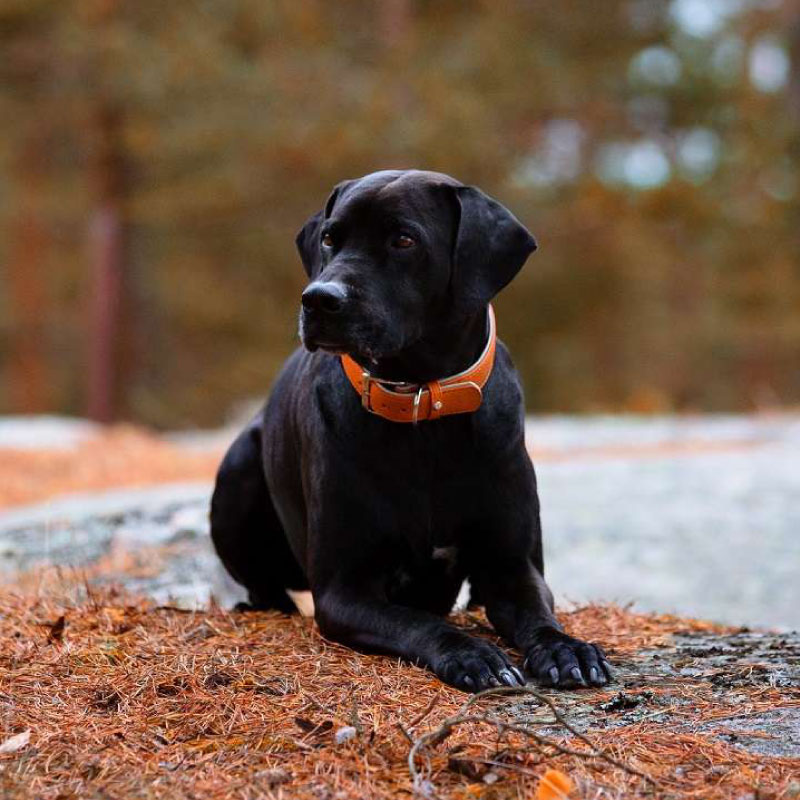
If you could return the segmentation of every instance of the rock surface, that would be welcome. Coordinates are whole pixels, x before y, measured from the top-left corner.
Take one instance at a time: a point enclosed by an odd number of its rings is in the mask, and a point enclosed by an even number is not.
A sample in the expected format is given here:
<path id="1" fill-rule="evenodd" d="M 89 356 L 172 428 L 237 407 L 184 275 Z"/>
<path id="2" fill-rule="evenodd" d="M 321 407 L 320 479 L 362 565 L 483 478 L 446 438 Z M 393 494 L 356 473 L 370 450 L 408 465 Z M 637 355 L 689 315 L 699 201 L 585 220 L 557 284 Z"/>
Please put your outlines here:
<path id="1" fill-rule="evenodd" d="M 800 759 L 800 637 L 797 633 L 777 634 L 742 630 L 733 633 L 689 632 L 675 634 L 663 647 L 638 652 L 617 665 L 616 680 L 619 690 L 612 699 L 598 706 L 586 704 L 582 692 L 561 693 L 559 697 L 566 713 L 579 729 L 607 731 L 649 721 L 676 732 L 701 733 L 758 755 Z M 514 712 L 528 722 L 542 711 L 536 705 L 534 716 L 526 714 L 524 702 Z M 771 698 L 765 707 L 752 703 L 759 696 Z M 703 721 L 707 715 L 715 716 L 713 721 Z"/>
<path id="2" fill-rule="evenodd" d="M 633 601 L 636 608 L 786 630 L 800 627 L 800 593 L 797 576 L 800 560 L 800 418 L 797 414 L 768 417 L 730 416 L 680 417 L 531 417 L 526 431 L 539 479 L 545 537 L 547 576 L 560 601 Z M 208 540 L 207 510 L 210 485 L 206 483 L 89 494 L 0 513 L 0 581 L 13 582 L 20 571 L 47 564 L 81 566 L 120 581 L 132 589 L 185 604 L 204 604 L 212 591 L 223 604 L 241 599 L 243 595 L 220 570 Z M 222 433 L 193 434 L 191 448 L 219 447 Z M 0 429 L 9 441 L 26 442 L 21 421 Z M 59 439 L 64 446 L 84 428 L 69 423 Z M 133 562 L 146 563 L 134 577 L 123 568 Z M 36 425 L 28 434 L 30 446 L 42 440 Z"/>

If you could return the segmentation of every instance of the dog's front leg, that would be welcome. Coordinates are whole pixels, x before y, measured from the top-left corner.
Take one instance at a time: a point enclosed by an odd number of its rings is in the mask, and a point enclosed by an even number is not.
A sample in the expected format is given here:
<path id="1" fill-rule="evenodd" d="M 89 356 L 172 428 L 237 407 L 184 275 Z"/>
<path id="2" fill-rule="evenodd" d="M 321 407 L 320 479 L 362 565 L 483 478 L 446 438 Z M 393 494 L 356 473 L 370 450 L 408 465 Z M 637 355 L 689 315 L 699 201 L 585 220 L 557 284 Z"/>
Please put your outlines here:
<path id="1" fill-rule="evenodd" d="M 485 604 L 488 618 L 501 635 L 525 654 L 524 667 L 536 680 L 545 685 L 565 688 L 584 685 L 602 686 L 612 679 L 611 667 L 601 647 L 575 638 L 565 633 L 552 612 L 552 595 L 541 574 L 530 561 L 510 559 L 503 563 L 486 564 L 487 569 L 476 575 L 476 581 Z"/>
<path id="2" fill-rule="evenodd" d="M 378 594 L 334 584 L 315 594 L 315 617 L 322 633 L 328 638 L 359 650 L 393 655 L 429 668 L 444 682 L 464 691 L 478 691 L 498 685 L 516 686 L 525 684 L 523 676 L 502 651 L 491 643 L 476 639 L 453 627 L 440 618 L 427 612 L 389 603 Z"/>

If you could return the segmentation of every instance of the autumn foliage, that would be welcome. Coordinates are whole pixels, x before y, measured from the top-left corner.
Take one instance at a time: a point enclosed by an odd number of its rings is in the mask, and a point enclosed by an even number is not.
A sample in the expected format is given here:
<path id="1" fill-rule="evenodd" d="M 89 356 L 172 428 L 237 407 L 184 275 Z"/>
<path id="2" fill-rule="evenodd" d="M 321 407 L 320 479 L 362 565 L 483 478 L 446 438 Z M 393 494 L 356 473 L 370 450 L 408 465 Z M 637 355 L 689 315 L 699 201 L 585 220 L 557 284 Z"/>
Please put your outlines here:
<path id="1" fill-rule="evenodd" d="M 720 410 L 797 404 L 800 394 L 800 236 L 800 100 L 797 4 L 790 2 L 711 4 L 610 0 L 602 4 L 524 0 L 506 3 L 403 0 L 335 3 L 210 0 L 206 3 L 13 0 L 0 7 L 0 166 L 6 179 L 0 198 L 0 361 L 0 410 L 83 412 L 168 426 L 218 423 L 239 398 L 263 394 L 296 340 L 296 306 L 304 277 L 292 245 L 295 232 L 337 181 L 379 168 L 419 166 L 445 171 L 491 192 L 515 210 L 540 239 L 541 249 L 498 304 L 499 328 L 520 366 L 531 410 Z"/>

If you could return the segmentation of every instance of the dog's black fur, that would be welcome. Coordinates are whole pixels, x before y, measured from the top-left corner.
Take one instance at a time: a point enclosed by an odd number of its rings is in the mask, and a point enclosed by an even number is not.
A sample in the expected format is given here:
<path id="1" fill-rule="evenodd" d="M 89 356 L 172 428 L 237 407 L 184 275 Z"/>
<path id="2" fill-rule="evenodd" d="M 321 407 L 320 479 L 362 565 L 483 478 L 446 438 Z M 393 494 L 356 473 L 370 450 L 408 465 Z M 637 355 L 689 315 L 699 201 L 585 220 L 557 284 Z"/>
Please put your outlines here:
<path id="1" fill-rule="evenodd" d="M 498 342 L 495 364 L 478 411 L 413 424 L 395 423 L 369 413 L 346 378 L 336 353 L 346 352 L 378 378 L 421 383 L 461 371 L 474 362 L 486 345 L 488 301 L 513 278 L 537 244 L 508 210 L 479 191 L 442 174 L 419 171 L 383 171 L 337 185 L 324 207 L 301 229 L 296 242 L 311 283 L 304 292 L 300 326 L 304 349 L 297 349 L 280 373 L 266 408 L 234 442 L 220 468 L 212 503 L 212 537 L 218 553 L 232 576 L 247 588 L 252 607 L 294 610 L 284 589 L 312 590 L 316 619 L 324 635 L 354 648 L 391 654 L 427 666 L 446 683 L 473 692 L 496 684 L 517 685 L 524 679 L 500 648 L 470 636 L 445 621 L 465 577 L 498 633 L 525 655 L 524 667 L 540 682 L 554 686 L 603 685 L 610 679 L 610 668 L 601 649 L 566 635 L 554 617 L 552 595 L 544 580 L 539 508 L 534 471 L 523 441 L 523 397 L 508 351 Z"/>

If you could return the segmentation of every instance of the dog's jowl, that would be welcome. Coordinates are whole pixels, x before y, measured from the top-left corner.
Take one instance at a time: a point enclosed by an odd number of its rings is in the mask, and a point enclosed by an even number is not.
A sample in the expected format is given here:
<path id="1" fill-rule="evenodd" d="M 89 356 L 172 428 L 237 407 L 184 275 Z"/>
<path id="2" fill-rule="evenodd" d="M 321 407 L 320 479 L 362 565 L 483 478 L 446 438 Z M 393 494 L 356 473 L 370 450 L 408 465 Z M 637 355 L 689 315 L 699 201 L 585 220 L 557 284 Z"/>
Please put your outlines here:
<path id="1" fill-rule="evenodd" d="M 339 184 L 297 235 L 297 246 L 310 282 L 301 297 L 300 330 L 303 345 L 287 360 L 264 409 L 237 438 L 220 467 L 212 503 L 212 537 L 229 573 L 248 590 L 253 608 L 294 610 L 286 590 L 311 590 L 319 628 L 326 637 L 361 650 L 392 654 L 427 667 L 448 684 L 469 691 L 524 682 L 523 675 L 503 649 L 468 635 L 445 620 L 464 580 L 469 579 L 473 602 L 485 606 L 488 618 L 503 638 L 523 655 L 522 668 L 542 683 L 555 686 L 604 685 L 611 677 L 602 649 L 566 635 L 554 617 L 551 593 L 544 580 L 539 507 L 534 471 L 523 438 L 524 405 L 520 384 L 507 349 L 496 338 L 491 299 L 512 280 L 536 247 L 533 237 L 507 209 L 480 191 L 441 174 L 421 171 L 384 171 Z"/>

